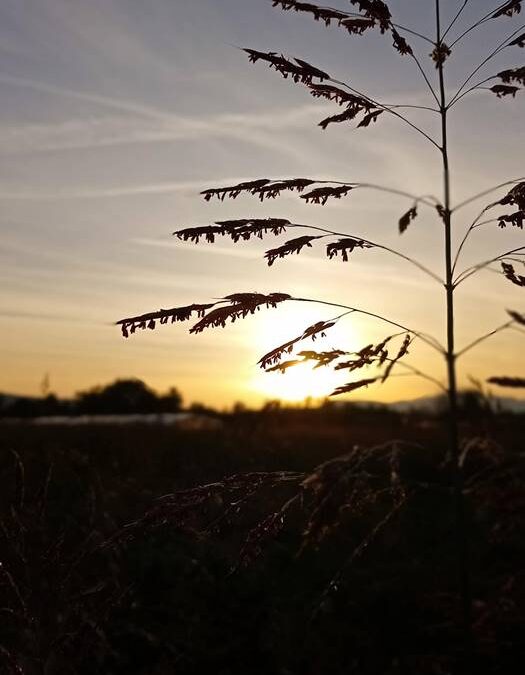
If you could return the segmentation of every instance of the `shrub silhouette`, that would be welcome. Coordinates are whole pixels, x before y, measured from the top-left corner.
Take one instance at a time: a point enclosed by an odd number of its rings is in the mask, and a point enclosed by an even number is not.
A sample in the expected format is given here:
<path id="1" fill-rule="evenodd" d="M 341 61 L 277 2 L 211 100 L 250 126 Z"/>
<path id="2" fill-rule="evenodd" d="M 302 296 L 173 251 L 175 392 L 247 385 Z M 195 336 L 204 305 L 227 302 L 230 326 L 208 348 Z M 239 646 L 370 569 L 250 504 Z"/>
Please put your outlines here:
<path id="1" fill-rule="evenodd" d="M 175 412 L 181 409 L 182 398 L 176 389 L 172 388 L 165 396 L 160 397 L 144 383 L 137 379 L 121 379 L 103 387 L 97 387 L 85 392 L 80 392 L 77 396 L 77 408 L 80 413 L 89 414 L 134 414 L 160 412 Z"/>

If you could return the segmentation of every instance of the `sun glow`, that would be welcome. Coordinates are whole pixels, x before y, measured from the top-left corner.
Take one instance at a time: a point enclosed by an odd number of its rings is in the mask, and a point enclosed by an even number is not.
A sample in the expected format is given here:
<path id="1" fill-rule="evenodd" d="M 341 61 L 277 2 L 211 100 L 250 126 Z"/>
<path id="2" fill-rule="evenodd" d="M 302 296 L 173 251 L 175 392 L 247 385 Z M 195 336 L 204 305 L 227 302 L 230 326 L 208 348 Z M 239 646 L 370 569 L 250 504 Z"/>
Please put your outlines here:
<path id="1" fill-rule="evenodd" d="M 262 373 L 257 377 L 256 386 L 260 392 L 265 394 L 269 397 L 291 402 L 298 402 L 308 398 L 319 399 L 330 395 L 342 380 L 342 373 L 335 373 L 327 367 L 314 369 L 315 363 L 293 366 L 284 373 Z"/>
<path id="2" fill-rule="evenodd" d="M 351 379 L 345 371 L 335 371 L 330 367 L 315 368 L 315 362 L 308 362 L 289 368 L 285 373 L 257 371 L 252 383 L 253 389 L 269 398 L 292 402 L 299 402 L 307 398 L 321 399 L 330 395 L 336 387 Z M 279 318 L 262 322 L 258 325 L 254 341 L 258 348 L 259 356 L 301 334 L 304 329 L 320 320 L 329 320 L 330 316 L 305 311 L 300 308 L 288 308 L 280 314 Z M 285 354 L 281 361 L 296 359 L 298 353 L 304 350 L 322 351 L 336 349 L 352 351 L 360 347 L 360 336 L 349 316 L 330 329 L 325 337 L 298 343 L 291 354 Z"/>

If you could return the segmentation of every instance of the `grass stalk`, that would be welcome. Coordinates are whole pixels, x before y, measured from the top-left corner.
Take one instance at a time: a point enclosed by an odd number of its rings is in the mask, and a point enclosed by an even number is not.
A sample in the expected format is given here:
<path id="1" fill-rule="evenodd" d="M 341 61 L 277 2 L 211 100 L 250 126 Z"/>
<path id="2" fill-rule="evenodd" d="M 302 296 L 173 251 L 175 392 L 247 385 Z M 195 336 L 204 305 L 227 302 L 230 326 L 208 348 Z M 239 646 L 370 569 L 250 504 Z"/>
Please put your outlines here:
<path id="1" fill-rule="evenodd" d="M 449 451 L 452 462 L 458 560 L 459 582 L 466 653 L 470 652 L 469 645 L 471 644 L 472 604 L 469 573 L 467 528 L 463 488 L 463 479 L 460 461 L 458 410 L 455 341 L 454 298 L 452 236 L 451 186 L 448 138 L 448 107 L 446 97 L 444 69 L 444 63 L 440 60 L 437 65 L 438 70 L 442 142 L 441 147 L 443 170 L 443 181 L 444 205 L 443 214 L 445 241 L 446 330 L 447 336 L 445 355 L 448 379 L 448 414 L 447 419 Z M 442 44 L 440 14 L 440 0 L 436 0 L 436 48 Z"/>

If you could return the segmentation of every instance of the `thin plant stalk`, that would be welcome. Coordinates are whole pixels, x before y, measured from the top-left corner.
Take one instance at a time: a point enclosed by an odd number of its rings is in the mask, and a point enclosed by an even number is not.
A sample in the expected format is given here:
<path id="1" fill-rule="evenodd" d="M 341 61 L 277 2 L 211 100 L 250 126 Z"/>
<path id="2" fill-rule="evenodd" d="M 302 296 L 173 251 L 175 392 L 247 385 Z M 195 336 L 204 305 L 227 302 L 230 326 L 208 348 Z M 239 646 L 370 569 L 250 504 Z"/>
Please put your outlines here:
<path id="1" fill-rule="evenodd" d="M 448 380 L 448 432 L 449 450 L 452 462 L 458 555 L 459 579 L 462 608 L 463 625 L 466 645 L 470 643 L 472 616 L 472 605 L 469 574 L 466 517 L 463 490 L 463 479 L 460 461 L 457 384 L 456 365 L 454 310 L 454 295 L 452 237 L 451 184 L 448 141 L 448 106 L 446 96 L 443 61 L 438 61 L 438 69 L 442 143 L 441 148 L 443 168 L 443 215 L 445 242 L 446 327 L 447 338 L 446 351 L 446 360 Z M 440 13 L 440 0 L 436 0 L 436 47 L 442 44 Z"/>

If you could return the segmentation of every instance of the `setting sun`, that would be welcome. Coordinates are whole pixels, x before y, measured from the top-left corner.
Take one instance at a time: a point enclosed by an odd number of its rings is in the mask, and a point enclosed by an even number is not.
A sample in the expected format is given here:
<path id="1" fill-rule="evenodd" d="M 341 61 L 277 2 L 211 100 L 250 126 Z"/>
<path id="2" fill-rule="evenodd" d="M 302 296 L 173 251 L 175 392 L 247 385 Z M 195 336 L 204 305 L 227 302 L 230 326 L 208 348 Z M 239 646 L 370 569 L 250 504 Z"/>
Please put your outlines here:
<path id="1" fill-rule="evenodd" d="M 285 401 L 294 402 L 302 401 L 307 398 L 319 399 L 330 395 L 342 380 L 342 374 L 334 372 L 327 368 L 320 368 L 314 369 L 314 364 L 304 363 L 288 369 L 284 374 L 274 372 L 270 373 L 261 372 L 256 378 L 254 384 L 258 391 L 272 398 L 277 398 Z"/>
<path id="2" fill-rule="evenodd" d="M 329 367 L 317 367 L 314 362 L 295 365 L 284 373 L 259 370 L 253 378 L 252 387 L 255 391 L 268 397 L 290 402 L 302 401 L 307 398 L 321 399 L 330 395 L 336 387 L 349 379 L 348 373 L 335 371 Z M 259 356 L 301 334 L 303 330 L 319 320 L 319 314 L 308 310 L 298 304 L 295 308 L 289 306 L 276 322 L 264 322 L 258 326 L 253 340 L 257 346 Z M 352 351 L 362 347 L 360 336 L 351 317 L 346 317 L 332 327 L 326 337 L 319 337 L 314 342 L 310 339 L 298 343 L 292 353 L 286 356 L 282 361 L 295 359 L 302 350 L 312 350 L 319 351 L 337 349 Z M 322 319 L 328 320 L 332 317 L 326 316 Z"/>

